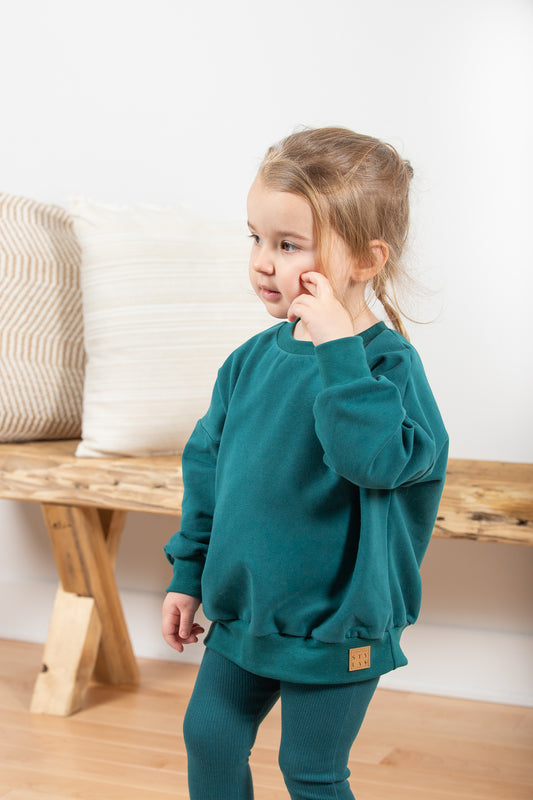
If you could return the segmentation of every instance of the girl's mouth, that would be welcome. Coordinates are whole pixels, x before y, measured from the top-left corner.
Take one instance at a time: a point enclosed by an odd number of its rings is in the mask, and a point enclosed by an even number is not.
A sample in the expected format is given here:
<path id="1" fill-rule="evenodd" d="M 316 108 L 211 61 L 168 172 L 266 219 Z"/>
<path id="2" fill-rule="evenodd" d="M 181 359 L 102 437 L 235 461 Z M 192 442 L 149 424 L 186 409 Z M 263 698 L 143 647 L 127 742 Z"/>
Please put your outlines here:
<path id="1" fill-rule="evenodd" d="M 269 288 L 265 286 L 260 286 L 261 296 L 266 299 L 274 299 L 281 296 L 280 292 Z"/>

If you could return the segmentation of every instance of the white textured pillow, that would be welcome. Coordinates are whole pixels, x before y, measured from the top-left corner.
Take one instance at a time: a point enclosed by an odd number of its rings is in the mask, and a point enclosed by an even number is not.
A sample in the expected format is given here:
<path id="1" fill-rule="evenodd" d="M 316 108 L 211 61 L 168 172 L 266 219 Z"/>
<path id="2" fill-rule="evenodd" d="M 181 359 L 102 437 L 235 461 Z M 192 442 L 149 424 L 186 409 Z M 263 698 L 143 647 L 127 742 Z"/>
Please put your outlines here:
<path id="1" fill-rule="evenodd" d="M 0 441 L 22 441 L 36 439 L 76 438 L 80 435 L 84 362 L 81 301 L 79 282 L 80 250 L 69 216 L 65 209 L 19 196 L 0 192 Z"/>
<path id="2" fill-rule="evenodd" d="M 205 222 L 180 209 L 142 207 L 112 208 L 77 199 L 70 202 L 70 210 L 82 249 L 81 275 L 85 345 L 87 357 L 83 410 L 82 439 L 77 451 L 78 456 L 159 454 L 181 452 L 198 418 L 206 411 L 219 366 L 235 347 L 273 322 L 249 286 L 247 271 L 249 247 L 245 224 Z"/>

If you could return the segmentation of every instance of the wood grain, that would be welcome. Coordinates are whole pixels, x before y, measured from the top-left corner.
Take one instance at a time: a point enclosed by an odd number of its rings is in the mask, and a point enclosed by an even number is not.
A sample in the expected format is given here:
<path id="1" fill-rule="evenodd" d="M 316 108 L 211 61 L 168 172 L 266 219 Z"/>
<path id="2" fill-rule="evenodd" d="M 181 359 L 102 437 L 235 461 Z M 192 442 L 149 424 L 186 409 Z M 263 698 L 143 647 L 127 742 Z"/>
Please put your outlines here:
<path id="1" fill-rule="evenodd" d="M 34 674 L 40 661 L 41 646 L 25 643 L 0 641 L 0 715 L 3 735 L 0 739 L 0 797 L 10 800 L 143 800 L 179 800 L 188 798 L 185 749 L 181 733 L 182 721 L 198 668 L 175 661 L 140 660 L 141 678 L 138 688 L 91 685 L 84 709 L 73 717 L 34 716 L 27 711 Z M 530 800 L 533 796 L 533 709 L 378 689 L 350 757 L 351 785 L 357 800 Z M 279 702 L 262 724 L 251 759 L 256 800 L 289 800 L 277 762 L 281 723 Z"/>
<path id="2" fill-rule="evenodd" d="M 533 464 L 450 459 L 448 466 L 446 482 L 433 535 L 444 538 L 455 538 L 529 545 L 533 545 Z"/>
<path id="3" fill-rule="evenodd" d="M 161 514 L 179 514 L 183 494 L 181 460 L 178 456 L 156 456 L 144 458 L 79 458 L 75 456 L 77 440 L 48 442 L 0 443 L 0 497 L 11 499 L 134 511 L 143 511 Z"/>

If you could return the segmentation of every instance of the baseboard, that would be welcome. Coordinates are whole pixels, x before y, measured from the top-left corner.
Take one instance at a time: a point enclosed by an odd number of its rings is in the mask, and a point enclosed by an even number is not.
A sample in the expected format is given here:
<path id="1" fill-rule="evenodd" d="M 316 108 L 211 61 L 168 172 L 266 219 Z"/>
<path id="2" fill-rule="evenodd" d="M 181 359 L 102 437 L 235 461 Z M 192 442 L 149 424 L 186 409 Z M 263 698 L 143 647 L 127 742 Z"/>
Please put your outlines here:
<path id="1" fill-rule="evenodd" d="M 408 666 L 382 677 L 380 685 L 384 688 L 524 706 L 533 706 L 533 637 L 521 634 L 418 623 L 406 631 L 401 644 L 409 661 Z"/>

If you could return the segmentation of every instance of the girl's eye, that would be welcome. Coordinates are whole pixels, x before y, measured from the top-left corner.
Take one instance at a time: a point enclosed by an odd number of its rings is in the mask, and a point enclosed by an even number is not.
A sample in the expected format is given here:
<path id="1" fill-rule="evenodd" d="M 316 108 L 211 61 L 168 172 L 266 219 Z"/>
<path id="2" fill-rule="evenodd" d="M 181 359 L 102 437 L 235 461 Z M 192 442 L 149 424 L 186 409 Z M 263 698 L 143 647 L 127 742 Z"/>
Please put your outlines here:
<path id="1" fill-rule="evenodd" d="M 281 244 L 281 249 L 286 252 L 290 253 L 294 252 L 298 250 L 297 246 L 288 241 L 283 241 Z"/>
<path id="2" fill-rule="evenodd" d="M 258 245 L 261 244 L 261 240 L 259 236 L 256 234 L 252 233 L 248 236 L 253 240 L 254 243 Z"/>

